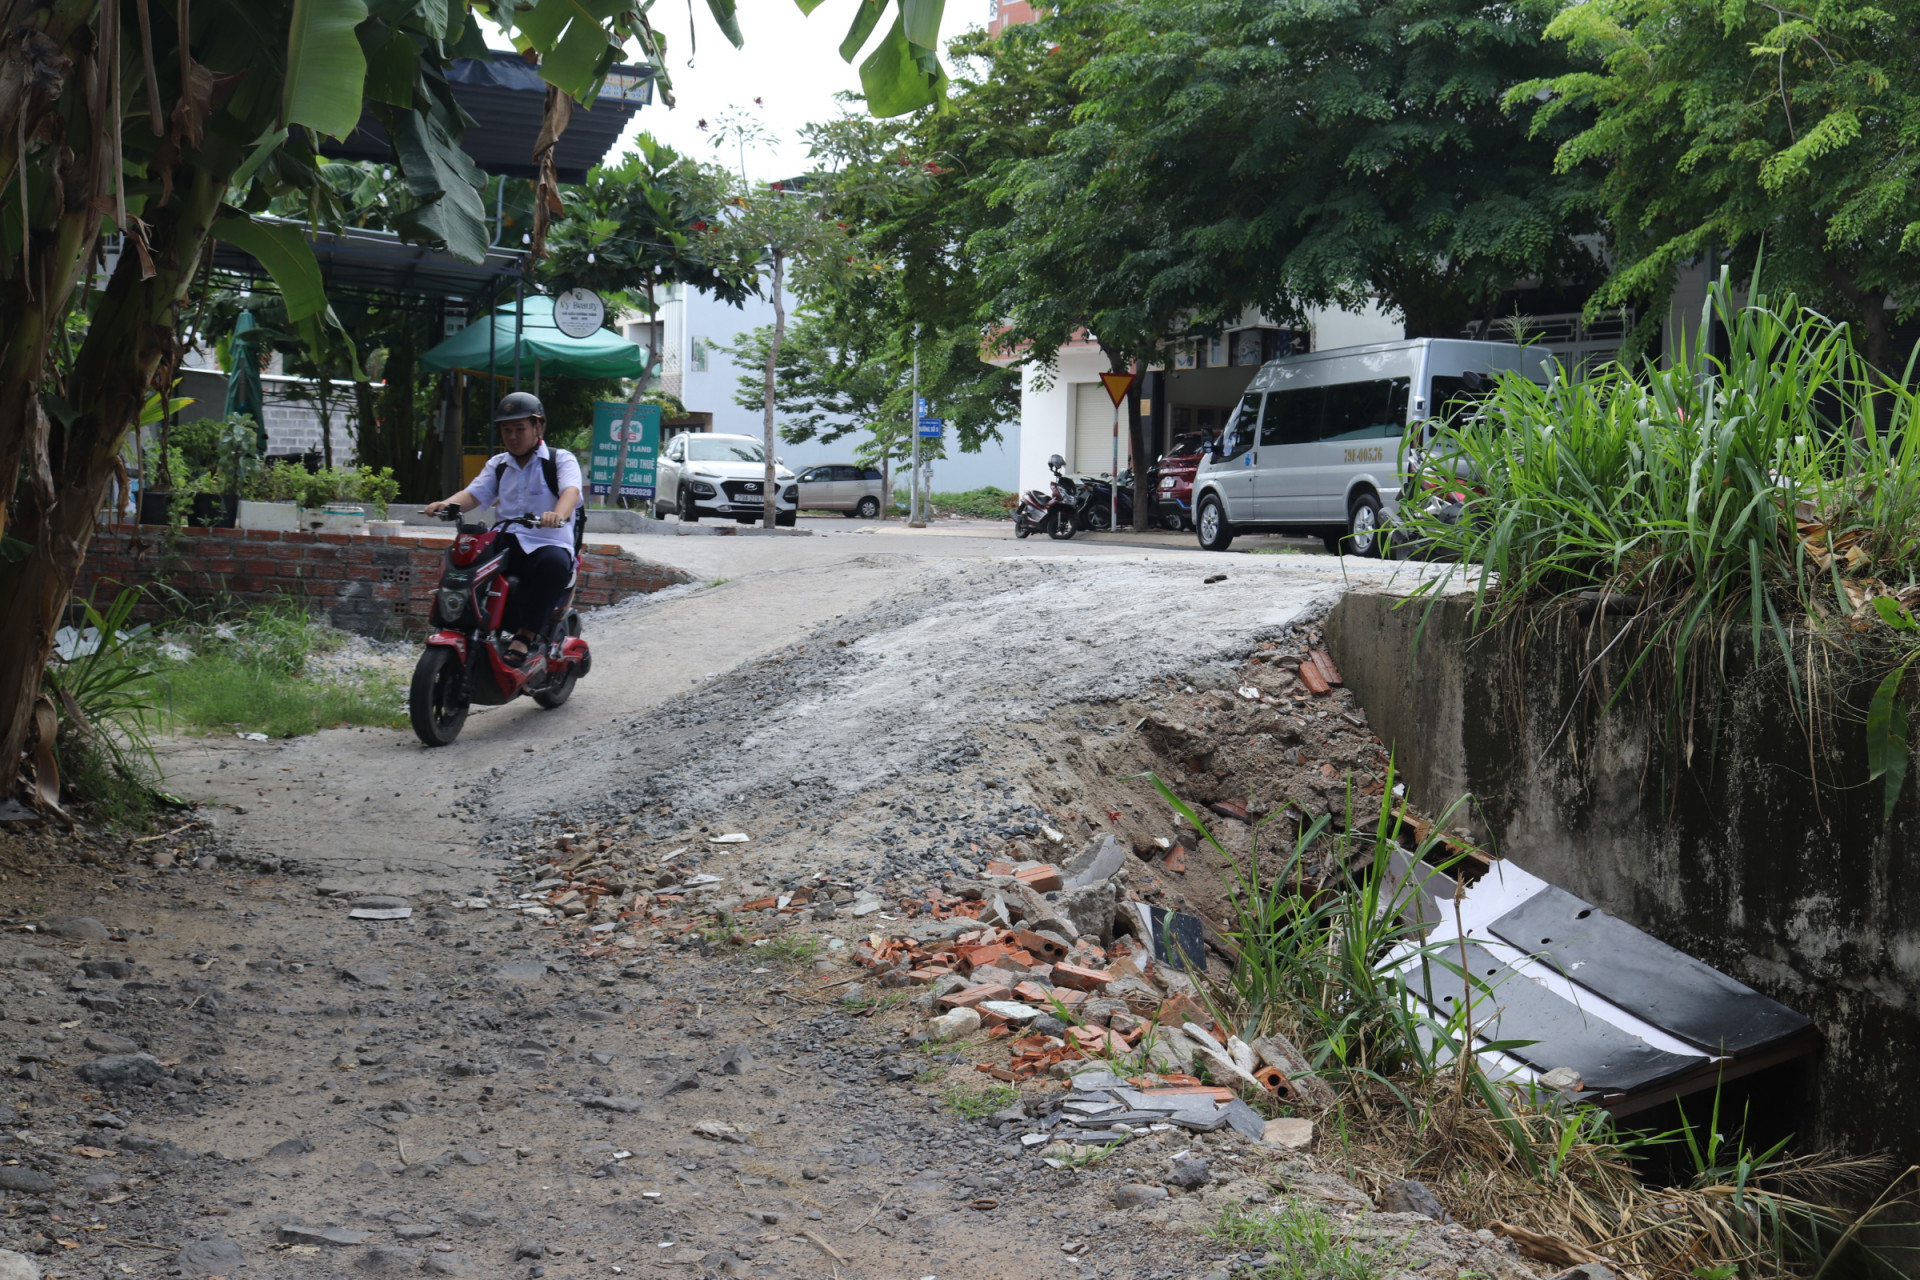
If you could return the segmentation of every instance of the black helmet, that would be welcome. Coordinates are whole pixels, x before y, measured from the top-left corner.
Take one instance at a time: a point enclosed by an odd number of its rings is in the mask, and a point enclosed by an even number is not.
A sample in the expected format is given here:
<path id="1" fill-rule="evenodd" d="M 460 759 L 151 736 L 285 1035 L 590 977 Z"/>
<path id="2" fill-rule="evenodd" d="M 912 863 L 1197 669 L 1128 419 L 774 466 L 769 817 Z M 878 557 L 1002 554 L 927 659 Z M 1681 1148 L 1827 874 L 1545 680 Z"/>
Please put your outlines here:
<path id="1" fill-rule="evenodd" d="M 539 398 L 530 393 L 515 391 L 502 398 L 493 416 L 494 423 L 527 418 L 545 419 L 544 408 Z"/>

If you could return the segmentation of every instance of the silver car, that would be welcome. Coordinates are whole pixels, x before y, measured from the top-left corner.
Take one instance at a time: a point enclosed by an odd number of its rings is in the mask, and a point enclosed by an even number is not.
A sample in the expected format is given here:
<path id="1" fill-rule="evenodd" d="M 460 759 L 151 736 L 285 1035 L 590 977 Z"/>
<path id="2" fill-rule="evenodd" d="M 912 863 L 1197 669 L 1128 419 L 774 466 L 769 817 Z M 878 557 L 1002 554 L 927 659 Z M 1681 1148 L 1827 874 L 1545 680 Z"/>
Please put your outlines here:
<path id="1" fill-rule="evenodd" d="M 843 464 L 822 464 L 804 470 L 798 477 L 798 506 L 803 509 L 839 511 L 849 517 L 871 519 L 879 516 L 883 503 L 883 473 L 877 468 Z"/>

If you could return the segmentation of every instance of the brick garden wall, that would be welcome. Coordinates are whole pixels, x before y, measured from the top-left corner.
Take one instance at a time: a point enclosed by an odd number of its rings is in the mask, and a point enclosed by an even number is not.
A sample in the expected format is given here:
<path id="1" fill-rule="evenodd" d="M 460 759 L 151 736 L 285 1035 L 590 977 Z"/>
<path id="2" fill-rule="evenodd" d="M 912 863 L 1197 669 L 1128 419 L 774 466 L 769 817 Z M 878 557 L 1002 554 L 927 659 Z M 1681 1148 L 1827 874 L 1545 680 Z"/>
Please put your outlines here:
<path id="1" fill-rule="evenodd" d="M 95 533 L 74 593 L 102 605 L 123 585 L 165 585 L 196 601 L 260 602 L 276 598 L 298 600 L 344 629 L 375 636 L 425 632 L 430 605 L 429 594 L 439 578 L 450 537 L 408 536 L 378 538 L 331 533 L 222 529 L 165 529 L 153 526 L 117 525 Z M 618 545 L 588 543 L 575 602 L 581 607 L 603 605 L 691 580 L 680 571 L 627 556 Z"/>

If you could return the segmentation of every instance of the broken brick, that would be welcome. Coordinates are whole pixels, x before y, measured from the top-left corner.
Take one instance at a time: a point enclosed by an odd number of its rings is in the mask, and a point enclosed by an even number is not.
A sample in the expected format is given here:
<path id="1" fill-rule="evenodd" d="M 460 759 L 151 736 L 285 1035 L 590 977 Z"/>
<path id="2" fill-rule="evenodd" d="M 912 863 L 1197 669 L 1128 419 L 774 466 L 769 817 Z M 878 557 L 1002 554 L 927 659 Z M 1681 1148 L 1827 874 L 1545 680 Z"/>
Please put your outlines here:
<path id="1" fill-rule="evenodd" d="M 1167 854 L 1162 864 L 1167 871 L 1183 875 L 1187 869 L 1187 850 L 1182 846 L 1177 846 Z"/>
<path id="2" fill-rule="evenodd" d="M 1109 973 L 1066 963 L 1054 965 L 1052 979 L 1055 986 L 1084 991 L 1093 991 L 1108 984 L 1112 979 Z"/>
<path id="3" fill-rule="evenodd" d="M 1013 993 L 1008 986 L 995 984 L 985 984 L 964 989 L 939 998 L 939 1003 L 956 1008 L 974 1008 L 984 1001 L 1009 999 Z"/>
<path id="4" fill-rule="evenodd" d="M 1014 995 L 1020 999 L 1032 1003 L 1036 1003 L 1044 1006 L 1051 1001 L 1053 993 L 1035 983 L 1029 981 L 1020 983 L 1013 988 Z"/>
<path id="5" fill-rule="evenodd" d="M 1014 875 L 1015 869 L 1013 864 L 1004 861 L 990 860 L 985 865 L 984 874 L 992 876 L 1009 876 Z"/>
<path id="6" fill-rule="evenodd" d="M 1014 873 L 1017 880 L 1038 892 L 1049 892 L 1061 889 L 1065 883 L 1059 867 L 1048 864 L 1038 867 L 1030 868 Z"/>
<path id="7" fill-rule="evenodd" d="M 1330 686 L 1343 684 L 1342 678 L 1329 653 L 1322 649 L 1314 649 L 1309 652 L 1310 663 L 1323 680 Z M 1302 663 L 1303 671 L 1308 664 Z"/>
<path id="8" fill-rule="evenodd" d="M 1051 964 L 1063 960 L 1067 957 L 1067 948 L 1059 942 L 1028 930 L 1015 930 L 1014 935 L 1015 943 L 1038 960 Z"/>

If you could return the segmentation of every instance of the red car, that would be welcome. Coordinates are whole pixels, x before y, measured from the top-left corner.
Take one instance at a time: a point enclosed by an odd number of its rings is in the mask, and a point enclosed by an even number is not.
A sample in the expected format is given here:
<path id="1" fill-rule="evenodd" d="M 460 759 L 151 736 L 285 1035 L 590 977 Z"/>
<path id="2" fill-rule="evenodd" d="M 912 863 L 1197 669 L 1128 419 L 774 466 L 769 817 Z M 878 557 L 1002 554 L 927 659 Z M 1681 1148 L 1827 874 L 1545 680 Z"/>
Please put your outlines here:
<path id="1" fill-rule="evenodd" d="M 1197 468 L 1211 446 L 1207 435 L 1195 433 L 1176 438 L 1151 470 L 1152 494 L 1152 515 L 1156 523 L 1169 530 L 1189 530 L 1193 529 L 1192 490 Z"/>

